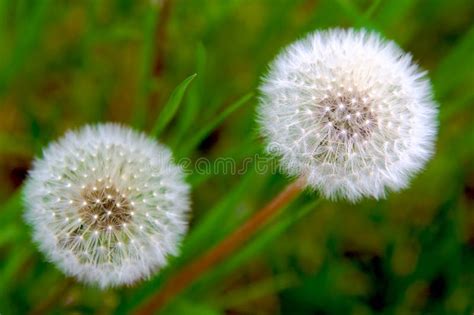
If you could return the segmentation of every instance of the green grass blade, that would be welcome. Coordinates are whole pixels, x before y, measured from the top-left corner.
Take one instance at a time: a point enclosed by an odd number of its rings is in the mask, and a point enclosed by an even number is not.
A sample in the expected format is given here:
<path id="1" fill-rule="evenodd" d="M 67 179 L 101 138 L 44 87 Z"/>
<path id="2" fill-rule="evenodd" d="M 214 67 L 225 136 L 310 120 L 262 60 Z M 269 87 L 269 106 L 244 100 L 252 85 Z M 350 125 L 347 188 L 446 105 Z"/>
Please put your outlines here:
<path id="1" fill-rule="evenodd" d="M 466 87 L 465 92 L 469 92 L 472 91 L 472 85 L 474 82 L 474 60 L 473 56 L 474 48 L 474 26 L 469 31 L 458 43 L 440 63 L 436 70 L 433 73 L 433 82 L 437 96 L 441 99 L 446 99 L 449 94 L 455 89 L 462 86 Z"/>
<path id="2" fill-rule="evenodd" d="M 200 42 L 196 48 L 195 72 L 200 74 L 198 80 L 188 89 L 187 93 L 186 102 L 183 106 L 178 119 L 176 128 L 173 129 L 173 133 L 171 136 L 170 144 L 172 148 L 175 148 L 182 140 L 193 124 L 194 119 L 199 116 L 199 109 L 204 89 L 204 83 L 206 76 L 206 50 L 203 44 Z"/>
<path id="3" fill-rule="evenodd" d="M 336 0 L 340 7 L 344 12 L 353 22 L 355 27 L 363 27 L 371 29 L 380 31 L 380 29 L 369 19 L 369 15 L 364 14 L 353 2 L 346 0 Z"/>
<path id="4" fill-rule="evenodd" d="M 163 108 L 156 121 L 151 132 L 151 136 L 157 138 L 162 132 L 166 127 L 176 113 L 181 103 L 187 88 L 191 82 L 196 76 L 196 73 L 187 78 L 176 87 L 171 94 L 167 102 Z"/>
<path id="5" fill-rule="evenodd" d="M 374 13 L 378 7 L 381 2 L 381 0 L 374 0 L 370 6 L 366 11 L 364 14 L 364 18 L 368 20 Z"/>
<path id="6" fill-rule="evenodd" d="M 20 30 L 20 35 L 17 37 L 18 41 L 15 47 L 10 60 L 4 68 L 0 69 L 0 96 L 5 91 L 13 78 L 21 69 L 24 63 L 29 60 L 30 54 L 42 34 L 44 21 L 45 22 L 48 11 L 49 4 L 49 0 L 34 1 L 34 10 L 29 18 L 29 23 L 24 23 L 24 28 Z M 0 102 L 0 107 L 2 106 L 2 102 Z"/>
<path id="7" fill-rule="evenodd" d="M 201 130 L 193 137 L 191 139 L 188 143 L 184 144 L 184 149 L 181 150 L 182 156 L 186 156 L 194 149 L 216 128 L 231 114 L 249 101 L 253 97 L 253 93 L 248 93 L 235 102 L 229 106 L 211 122 L 205 125 L 205 127 Z"/>

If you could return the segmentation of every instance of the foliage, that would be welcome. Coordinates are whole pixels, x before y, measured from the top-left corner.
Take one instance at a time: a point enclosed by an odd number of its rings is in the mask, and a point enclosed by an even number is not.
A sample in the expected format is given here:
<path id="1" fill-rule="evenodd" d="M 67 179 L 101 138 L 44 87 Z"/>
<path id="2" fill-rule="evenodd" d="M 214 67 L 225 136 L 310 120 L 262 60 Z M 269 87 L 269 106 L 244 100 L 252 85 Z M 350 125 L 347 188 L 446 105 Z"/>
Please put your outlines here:
<path id="1" fill-rule="evenodd" d="M 182 254 L 170 260 L 168 267 L 151 279 L 127 288 L 106 291 L 84 286 L 66 278 L 40 255 L 30 239 L 30 232 L 22 220 L 21 184 L 33 156 L 41 153 L 42 146 L 68 129 L 98 121 L 118 121 L 154 133 L 176 153 L 176 158 L 233 158 L 239 167 L 246 164 L 246 158 L 265 153 L 253 118 L 257 98 L 254 94 L 267 65 L 282 47 L 316 28 L 339 27 L 365 27 L 377 30 L 411 53 L 430 74 L 440 106 L 440 129 L 435 157 L 406 191 L 390 195 L 385 201 L 366 200 L 356 205 L 319 199 L 316 192 L 308 192 L 287 208 L 281 217 L 257 235 L 240 251 L 202 277 L 169 305 L 166 314 L 472 314 L 474 307 L 474 122 L 473 114 L 474 88 L 474 4 L 468 0 L 441 1 L 437 0 L 320 0 L 190 0 L 160 1 L 106 0 L 65 1 L 43 0 L 0 1 L 0 314 L 43 313 L 128 314 L 161 286 L 166 278 L 220 240 L 285 186 L 290 180 L 278 174 L 261 174 L 249 166 L 245 174 L 190 174 L 188 179 L 193 186 L 193 214 L 190 231 L 182 247 Z"/>

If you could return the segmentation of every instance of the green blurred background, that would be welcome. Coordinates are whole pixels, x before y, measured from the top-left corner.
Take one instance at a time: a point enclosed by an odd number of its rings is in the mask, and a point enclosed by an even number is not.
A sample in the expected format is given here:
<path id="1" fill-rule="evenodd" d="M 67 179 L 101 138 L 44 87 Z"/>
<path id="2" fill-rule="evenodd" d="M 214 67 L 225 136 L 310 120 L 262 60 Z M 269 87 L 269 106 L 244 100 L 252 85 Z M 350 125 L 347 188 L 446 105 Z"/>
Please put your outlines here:
<path id="1" fill-rule="evenodd" d="M 291 181 L 282 175 L 258 174 L 252 168 L 243 175 L 218 174 L 190 175 L 188 179 L 193 187 L 193 205 L 190 232 L 183 245 L 180 257 L 171 259 L 169 266 L 153 278 L 130 287 L 104 291 L 81 285 L 63 275 L 38 252 L 30 240 L 30 231 L 22 221 L 21 186 L 33 157 L 40 154 L 43 146 L 69 129 L 100 121 L 121 122 L 149 132 L 176 86 L 193 73 L 198 74 L 190 84 L 176 114 L 158 139 L 171 147 L 177 157 L 205 158 L 231 157 L 242 163 L 248 157 L 262 153 L 264 145 L 255 125 L 256 87 L 268 64 L 281 48 L 312 30 L 331 27 L 364 27 L 377 30 L 413 54 L 415 60 L 429 72 L 440 107 L 440 126 L 435 157 L 405 191 L 391 194 L 383 201 L 366 200 L 356 205 L 321 200 L 316 193 L 306 193 L 286 209 L 282 216 L 258 234 L 243 248 L 206 274 L 173 301 L 163 313 L 208 315 L 221 314 L 447 314 L 473 314 L 474 305 L 474 2 L 470 0 L 383 0 L 379 1 L 321 0 L 256 0 L 106 1 L 0 0 L 0 314 L 128 314 L 159 289 L 167 277 L 221 239 Z"/>

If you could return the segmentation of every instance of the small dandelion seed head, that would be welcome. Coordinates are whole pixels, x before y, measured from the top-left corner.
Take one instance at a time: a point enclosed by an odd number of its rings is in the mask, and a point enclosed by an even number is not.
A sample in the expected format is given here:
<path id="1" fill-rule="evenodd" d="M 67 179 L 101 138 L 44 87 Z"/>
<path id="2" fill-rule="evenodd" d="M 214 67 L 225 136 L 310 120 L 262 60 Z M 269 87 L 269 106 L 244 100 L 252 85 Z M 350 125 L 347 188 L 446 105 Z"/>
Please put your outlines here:
<path id="1" fill-rule="evenodd" d="M 186 219 L 189 208 L 189 188 L 179 167 L 172 163 L 171 151 L 142 134 L 116 124 L 105 124 L 85 127 L 77 131 L 70 132 L 44 149 L 44 156 L 35 160 L 25 187 L 24 197 L 27 207 L 25 218 L 33 229 L 33 236 L 41 251 L 64 272 L 88 283 L 95 284 L 103 288 L 128 284 L 149 276 L 167 263 L 163 256 L 175 255 L 179 243 L 187 229 Z M 156 207 L 163 208 L 165 212 L 173 213 L 177 218 L 160 222 L 166 228 L 158 229 L 144 214 L 156 212 Z M 122 176 L 128 174 L 137 174 L 141 168 L 144 174 L 157 174 L 168 180 L 164 184 L 157 178 L 149 176 Z M 127 187 L 142 187 L 141 193 L 129 193 Z M 137 240 L 144 247 L 130 246 L 132 238 Z M 77 171 L 71 173 L 71 165 L 78 165 Z M 151 239 L 161 239 L 161 242 L 152 242 Z M 143 201 L 143 196 L 154 196 Z M 43 209 L 54 209 L 53 213 Z"/>
<path id="2" fill-rule="evenodd" d="M 291 176 L 304 176 L 308 185 L 330 198 L 345 198 L 355 201 L 365 196 L 377 198 L 384 197 L 387 190 L 398 190 L 407 186 L 411 177 L 422 168 L 433 153 L 437 129 L 437 104 L 433 101 L 431 86 L 425 74 L 412 60 L 410 55 L 405 53 L 393 42 L 384 40 L 376 33 L 365 31 L 335 29 L 313 33 L 286 48 L 274 61 L 260 88 L 261 96 L 258 111 L 261 129 L 268 142 L 269 151 L 278 155 L 283 169 Z"/>

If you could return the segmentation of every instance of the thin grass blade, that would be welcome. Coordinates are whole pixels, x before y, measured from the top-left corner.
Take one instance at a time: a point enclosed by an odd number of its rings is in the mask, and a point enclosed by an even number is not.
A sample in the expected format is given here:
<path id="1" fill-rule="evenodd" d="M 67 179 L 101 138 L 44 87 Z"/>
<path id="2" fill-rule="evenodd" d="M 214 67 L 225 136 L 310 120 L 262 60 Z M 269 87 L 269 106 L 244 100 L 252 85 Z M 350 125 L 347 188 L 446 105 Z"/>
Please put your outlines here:
<path id="1" fill-rule="evenodd" d="M 167 102 L 163 108 L 155 123 L 151 132 L 151 136 L 158 138 L 163 131 L 172 119 L 176 113 L 181 103 L 187 88 L 197 74 L 196 73 L 188 77 L 175 88 L 171 94 Z"/>
<path id="2" fill-rule="evenodd" d="M 249 101 L 253 97 L 253 93 L 248 93 L 235 102 L 229 106 L 220 114 L 212 121 L 209 123 L 193 137 L 192 137 L 190 141 L 184 145 L 184 149 L 181 152 L 183 157 L 187 155 L 195 148 L 215 129 L 231 114 Z"/>

